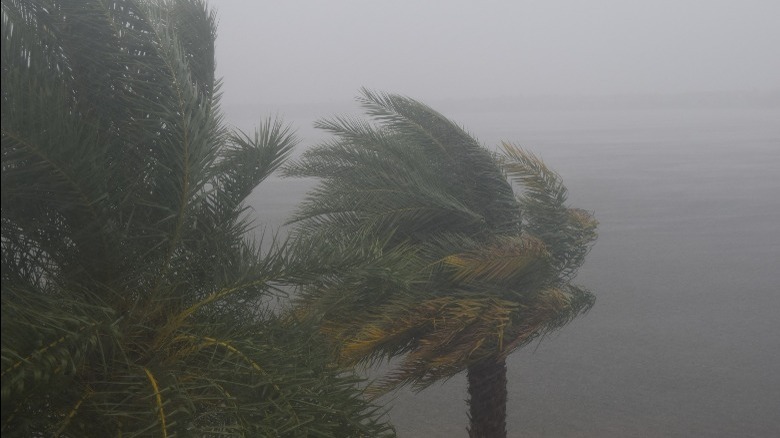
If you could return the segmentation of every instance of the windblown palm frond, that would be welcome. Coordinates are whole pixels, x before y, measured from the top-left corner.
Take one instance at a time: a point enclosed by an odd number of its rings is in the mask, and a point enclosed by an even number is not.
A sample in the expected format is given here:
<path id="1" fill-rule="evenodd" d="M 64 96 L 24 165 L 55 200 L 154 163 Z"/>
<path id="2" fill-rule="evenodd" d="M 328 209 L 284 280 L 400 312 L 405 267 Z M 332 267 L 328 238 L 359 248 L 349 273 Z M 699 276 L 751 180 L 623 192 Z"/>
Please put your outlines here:
<path id="1" fill-rule="evenodd" d="M 330 365 L 332 356 L 311 325 L 275 315 L 263 305 L 285 278 L 295 278 L 287 250 L 275 243 L 263 252 L 244 237 L 251 224 L 243 201 L 260 182 L 279 167 L 297 141 L 291 131 L 278 121 L 268 120 L 252 135 L 226 130 L 219 109 L 219 83 L 214 76 L 215 16 L 202 1 L 2 0 L 2 413 L 0 427 L 4 436 L 331 436 L 380 436 L 392 434 L 392 428 L 378 420 L 379 412 L 363 400 L 355 377 Z"/>
<path id="2" fill-rule="evenodd" d="M 543 240 L 552 254 L 561 278 L 566 281 L 571 278 L 582 264 L 591 244 L 597 237 L 596 230 L 598 223 L 586 210 L 566 207 L 567 190 L 558 174 L 547 168 L 543 161 L 533 154 L 509 143 L 502 143 L 503 152 L 503 167 L 513 182 L 518 183 L 523 191 L 520 202 L 524 217 L 524 225 L 527 232 Z"/>
<path id="3" fill-rule="evenodd" d="M 295 244 L 306 248 L 307 257 L 300 260 L 312 275 L 301 279 L 298 312 L 319 320 L 324 334 L 332 341 L 345 365 L 403 356 L 400 363 L 371 388 L 381 392 L 409 383 L 419 390 L 438 380 L 452 376 L 485 360 L 501 360 L 516 348 L 561 327 L 593 305 L 593 294 L 569 284 L 595 236 L 596 222 L 585 211 L 566 207 L 566 189 L 559 177 L 532 154 L 506 143 L 501 154 L 492 154 L 463 129 L 429 107 L 406 97 L 363 90 L 358 100 L 366 109 L 369 121 L 340 116 L 319 122 L 317 126 L 335 134 L 335 138 L 307 151 L 301 159 L 285 167 L 285 175 L 321 179 L 293 217 Z M 333 251 L 333 242 L 339 242 L 340 251 Z M 356 253 L 364 254 L 358 260 L 350 255 Z M 520 196 L 516 196 L 513 185 L 518 185 Z"/>

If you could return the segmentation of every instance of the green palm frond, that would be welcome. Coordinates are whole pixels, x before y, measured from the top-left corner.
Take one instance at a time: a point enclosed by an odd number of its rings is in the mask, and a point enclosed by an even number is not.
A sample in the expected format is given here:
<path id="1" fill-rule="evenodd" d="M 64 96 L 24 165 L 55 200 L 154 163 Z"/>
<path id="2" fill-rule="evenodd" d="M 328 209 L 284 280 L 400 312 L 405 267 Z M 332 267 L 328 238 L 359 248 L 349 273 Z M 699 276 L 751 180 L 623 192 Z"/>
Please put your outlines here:
<path id="1" fill-rule="evenodd" d="M 473 208 L 487 206 L 479 209 L 483 216 L 487 227 L 500 232 L 514 229 L 517 211 L 515 206 L 511 187 L 500 173 L 492 154 L 471 135 L 458 125 L 431 108 L 413 99 L 397 95 L 377 93 L 363 88 L 362 95 L 358 100 L 366 109 L 369 116 L 402 138 L 409 148 L 419 148 L 427 150 L 431 159 L 425 163 L 449 188 L 456 198 Z"/>
<path id="2" fill-rule="evenodd" d="M 291 221 L 299 224 L 299 228 L 312 232 L 325 224 L 337 224 L 331 229 L 345 228 L 342 232 L 372 232 L 386 237 L 395 233 L 402 233 L 397 240 L 428 234 L 442 223 L 447 230 L 460 229 L 464 231 L 483 230 L 487 227 L 516 229 L 519 220 L 510 186 L 501 176 L 491 154 L 466 133 L 438 113 L 407 98 L 391 95 L 379 95 L 364 90 L 362 101 L 380 124 L 376 127 L 364 121 L 342 117 L 321 121 L 318 126 L 335 134 L 338 139 L 306 153 L 301 160 L 286 167 L 286 176 L 323 178 L 322 185 L 314 191 Z M 476 162 L 466 170 L 463 163 L 470 161 Z M 493 178 L 479 177 L 474 175 L 487 175 Z M 446 143 L 447 153 L 441 152 Z M 484 209 L 485 202 L 492 208 Z M 456 133 L 442 137 L 452 131 Z"/>
<path id="3" fill-rule="evenodd" d="M 237 205 L 241 203 L 250 194 L 252 190 L 282 165 L 298 142 L 290 127 L 284 125 L 278 120 L 267 119 L 261 126 L 256 129 L 252 137 L 240 130 L 230 135 L 230 147 L 224 149 L 221 154 L 218 168 L 217 183 L 222 191 Z"/>

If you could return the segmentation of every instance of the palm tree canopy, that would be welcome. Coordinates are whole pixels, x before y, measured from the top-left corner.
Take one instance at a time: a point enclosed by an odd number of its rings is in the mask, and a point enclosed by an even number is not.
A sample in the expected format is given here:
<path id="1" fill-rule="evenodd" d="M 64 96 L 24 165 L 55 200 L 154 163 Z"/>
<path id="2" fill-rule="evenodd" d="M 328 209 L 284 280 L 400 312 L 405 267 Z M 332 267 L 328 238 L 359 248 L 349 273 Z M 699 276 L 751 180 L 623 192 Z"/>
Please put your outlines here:
<path id="1" fill-rule="evenodd" d="M 319 182 L 293 217 L 294 237 L 310 269 L 300 281 L 299 313 L 320 319 L 322 331 L 333 340 L 344 363 L 351 364 L 403 355 L 403 360 L 377 386 L 381 391 L 411 382 L 418 389 L 464 370 L 468 366 L 489 357 L 503 357 L 542 334 L 559 328 L 591 307 L 595 298 L 589 291 L 570 283 L 595 237 L 597 223 L 588 212 L 566 206 L 566 189 L 559 176 L 532 154 L 510 143 L 501 144 L 501 153 L 493 153 L 481 145 L 472 135 L 428 106 L 407 97 L 364 90 L 358 99 L 370 119 L 366 120 L 339 116 L 316 123 L 335 137 L 306 152 L 301 159 L 285 167 L 286 176 L 319 178 Z"/>
<path id="2" fill-rule="evenodd" d="M 334 368 L 312 329 L 283 320 L 260 305 L 288 275 L 287 253 L 277 245 L 262 252 L 243 236 L 251 224 L 243 203 L 246 196 L 284 160 L 297 140 L 282 123 L 268 119 L 253 135 L 227 129 L 219 110 L 219 82 L 214 75 L 215 16 L 202 1 L 84 0 L 2 0 L 2 431 L 4 436 L 380 436 L 393 432 L 362 399 L 354 377 Z"/>

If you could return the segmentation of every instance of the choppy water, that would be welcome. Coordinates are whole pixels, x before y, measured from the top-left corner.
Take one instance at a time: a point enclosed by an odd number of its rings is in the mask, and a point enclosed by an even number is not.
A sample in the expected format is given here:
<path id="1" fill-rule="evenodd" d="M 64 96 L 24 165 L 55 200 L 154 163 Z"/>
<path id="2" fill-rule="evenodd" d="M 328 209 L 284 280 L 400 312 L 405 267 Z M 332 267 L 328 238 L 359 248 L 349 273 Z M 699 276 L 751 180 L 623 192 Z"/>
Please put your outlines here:
<path id="1" fill-rule="evenodd" d="M 576 281 L 593 289 L 599 298 L 594 310 L 553 336 L 514 354 L 509 360 L 508 435 L 538 437 L 780 437 L 780 253 L 780 109 L 613 110 L 529 111 L 506 109 L 489 113 L 456 106 L 445 112 L 488 145 L 505 138 L 532 149 L 562 175 L 570 191 L 570 204 L 594 211 L 600 222 L 600 237 Z M 466 436 L 465 376 L 459 376 L 418 394 L 402 391 L 387 400 L 393 407 L 389 414 L 402 437 L 445 437 Z M 310 182 L 270 179 L 253 196 L 252 203 L 262 221 L 276 226 L 302 197 Z M 321 135 L 309 128 L 312 119 L 327 113 L 286 113 L 286 118 L 300 128 L 305 143 L 312 143 Z M 244 113 L 237 124 L 245 123 L 255 115 Z"/>

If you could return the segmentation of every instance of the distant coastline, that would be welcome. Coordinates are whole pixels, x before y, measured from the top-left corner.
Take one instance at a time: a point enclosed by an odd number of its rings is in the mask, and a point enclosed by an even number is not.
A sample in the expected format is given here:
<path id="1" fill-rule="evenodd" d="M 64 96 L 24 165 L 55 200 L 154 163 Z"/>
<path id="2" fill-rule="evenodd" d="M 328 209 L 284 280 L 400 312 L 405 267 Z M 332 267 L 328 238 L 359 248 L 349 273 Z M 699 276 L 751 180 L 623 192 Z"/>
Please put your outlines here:
<path id="1" fill-rule="evenodd" d="M 431 98 L 427 100 L 434 107 L 443 110 L 454 108 L 467 108 L 471 111 L 482 112 L 529 110 L 637 110 L 660 109 L 722 109 L 733 108 L 780 109 L 780 89 L 769 91 L 688 92 L 684 93 L 663 93 L 592 95 L 570 95 L 536 94 L 493 97 L 444 98 L 440 99 Z M 229 113 L 240 114 L 247 110 L 278 114 L 293 113 L 310 113 L 319 115 L 337 112 L 355 112 L 355 103 L 350 98 L 336 101 L 290 102 L 281 103 L 265 102 L 236 102 L 224 101 L 223 106 Z"/>

